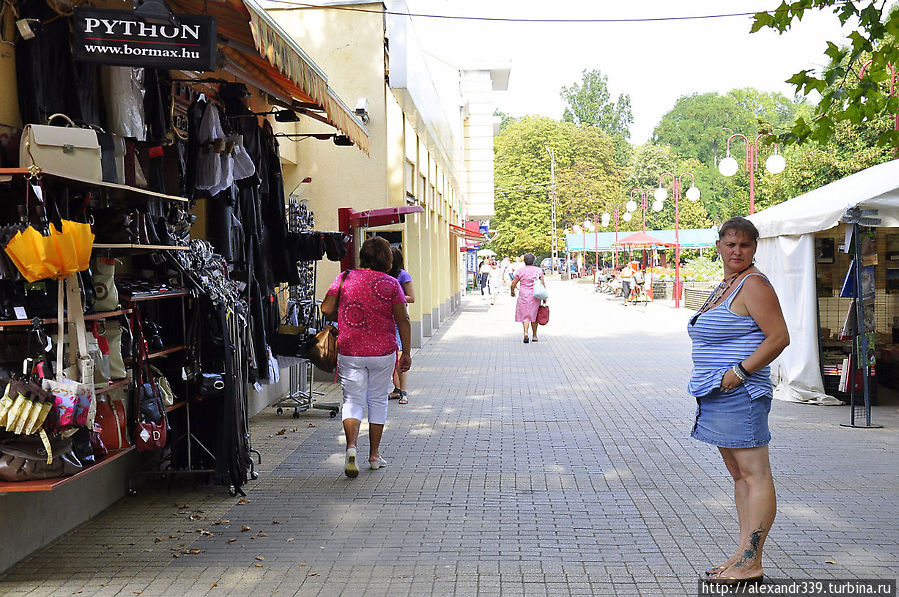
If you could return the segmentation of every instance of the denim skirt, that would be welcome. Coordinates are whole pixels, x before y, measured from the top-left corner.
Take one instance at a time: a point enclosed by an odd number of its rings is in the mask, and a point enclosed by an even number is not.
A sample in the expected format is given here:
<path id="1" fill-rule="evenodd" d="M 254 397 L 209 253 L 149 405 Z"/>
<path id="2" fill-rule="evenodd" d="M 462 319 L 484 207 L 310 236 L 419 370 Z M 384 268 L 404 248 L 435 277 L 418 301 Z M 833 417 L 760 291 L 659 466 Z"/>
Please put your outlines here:
<path id="1" fill-rule="evenodd" d="M 768 425 L 768 417 L 771 407 L 772 397 L 752 398 L 745 387 L 741 385 L 732 390 L 725 391 L 718 389 L 705 396 L 698 398 L 694 425 L 690 436 L 697 440 L 720 447 L 731 448 L 747 448 L 767 445 L 770 441 L 771 437 Z"/>

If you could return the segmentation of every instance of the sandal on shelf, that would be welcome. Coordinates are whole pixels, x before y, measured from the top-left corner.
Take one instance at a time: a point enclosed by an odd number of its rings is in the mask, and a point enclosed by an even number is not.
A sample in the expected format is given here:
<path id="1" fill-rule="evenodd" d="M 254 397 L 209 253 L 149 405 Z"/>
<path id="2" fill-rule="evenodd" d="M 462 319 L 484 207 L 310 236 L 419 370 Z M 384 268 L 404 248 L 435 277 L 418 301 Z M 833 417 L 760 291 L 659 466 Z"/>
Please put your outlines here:
<path id="1" fill-rule="evenodd" d="M 398 404 L 408 404 L 408 400 L 407 393 L 406 391 L 402 391 L 401 390 L 399 399 Z"/>

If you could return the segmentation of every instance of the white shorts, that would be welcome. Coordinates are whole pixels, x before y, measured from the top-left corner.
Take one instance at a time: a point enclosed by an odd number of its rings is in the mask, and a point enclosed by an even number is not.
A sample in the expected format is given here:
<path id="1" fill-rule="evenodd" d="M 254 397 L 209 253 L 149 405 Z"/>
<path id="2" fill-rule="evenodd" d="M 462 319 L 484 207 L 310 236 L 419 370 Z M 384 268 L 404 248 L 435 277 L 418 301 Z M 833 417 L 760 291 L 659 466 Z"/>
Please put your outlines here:
<path id="1" fill-rule="evenodd" d="M 396 357 L 395 353 L 382 356 L 351 356 L 339 354 L 337 370 L 340 377 L 344 396 L 342 419 L 355 419 L 362 420 L 365 407 L 368 407 L 368 419 L 370 424 L 386 424 L 388 399 Z"/>

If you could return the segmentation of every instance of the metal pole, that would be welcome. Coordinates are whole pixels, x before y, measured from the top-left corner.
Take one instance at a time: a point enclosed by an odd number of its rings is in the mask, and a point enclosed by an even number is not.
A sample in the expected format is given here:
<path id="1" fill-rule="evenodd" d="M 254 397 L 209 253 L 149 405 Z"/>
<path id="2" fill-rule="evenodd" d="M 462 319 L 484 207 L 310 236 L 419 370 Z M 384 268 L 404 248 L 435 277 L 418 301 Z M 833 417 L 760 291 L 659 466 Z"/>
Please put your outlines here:
<path id="1" fill-rule="evenodd" d="M 552 229 L 551 233 L 552 243 L 552 266 L 554 271 L 557 266 L 558 246 L 558 242 L 556 220 L 556 204 L 557 200 L 554 170 L 555 166 L 554 151 L 551 147 L 546 147 L 551 159 L 551 183 L 550 187 L 551 197 L 551 209 Z"/>
<path id="2" fill-rule="evenodd" d="M 755 214 L 755 172 L 757 168 L 757 163 L 758 137 L 757 135 L 755 142 L 752 146 L 747 142 L 747 166 L 749 170 L 750 184 L 750 207 L 749 214 Z"/>
<path id="3" fill-rule="evenodd" d="M 675 308 L 679 308 L 680 304 L 680 297 L 682 292 L 681 285 L 681 281 L 679 271 L 680 252 L 679 233 L 679 209 L 680 187 L 680 180 L 676 176 L 674 180 L 675 218 L 675 267 L 676 271 L 675 278 Z"/>
<path id="4" fill-rule="evenodd" d="M 618 242 L 618 228 L 619 212 L 619 208 L 617 205 L 615 208 L 615 240 L 616 246 L 614 256 L 614 267 L 617 268 L 618 266 L 618 252 L 619 248 L 617 244 Z"/>
<path id="5" fill-rule="evenodd" d="M 595 255 L 594 266 L 594 280 L 598 269 L 598 215 L 594 213 L 594 251 Z"/>

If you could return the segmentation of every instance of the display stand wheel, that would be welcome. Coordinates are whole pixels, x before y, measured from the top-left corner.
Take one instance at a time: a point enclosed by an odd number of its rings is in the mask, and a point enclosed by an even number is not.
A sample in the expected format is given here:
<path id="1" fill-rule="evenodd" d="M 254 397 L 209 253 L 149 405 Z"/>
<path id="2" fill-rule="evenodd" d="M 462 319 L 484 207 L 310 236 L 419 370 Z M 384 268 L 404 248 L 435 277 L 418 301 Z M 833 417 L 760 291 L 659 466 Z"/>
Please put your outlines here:
<path id="1" fill-rule="evenodd" d="M 295 408 L 292 416 L 293 416 L 294 419 L 298 419 L 300 415 L 299 413 L 299 409 L 297 408 Z"/>
<path id="2" fill-rule="evenodd" d="M 336 411 L 331 411 L 330 414 L 330 418 L 332 418 L 332 419 L 336 417 L 337 413 Z"/>
<path id="3" fill-rule="evenodd" d="M 283 408 L 279 407 L 278 407 L 276 411 L 277 414 L 283 414 Z"/>
<path id="4" fill-rule="evenodd" d="M 232 498 L 237 496 L 237 491 L 236 486 L 233 485 L 229 486 L 229 494 Z"/>

